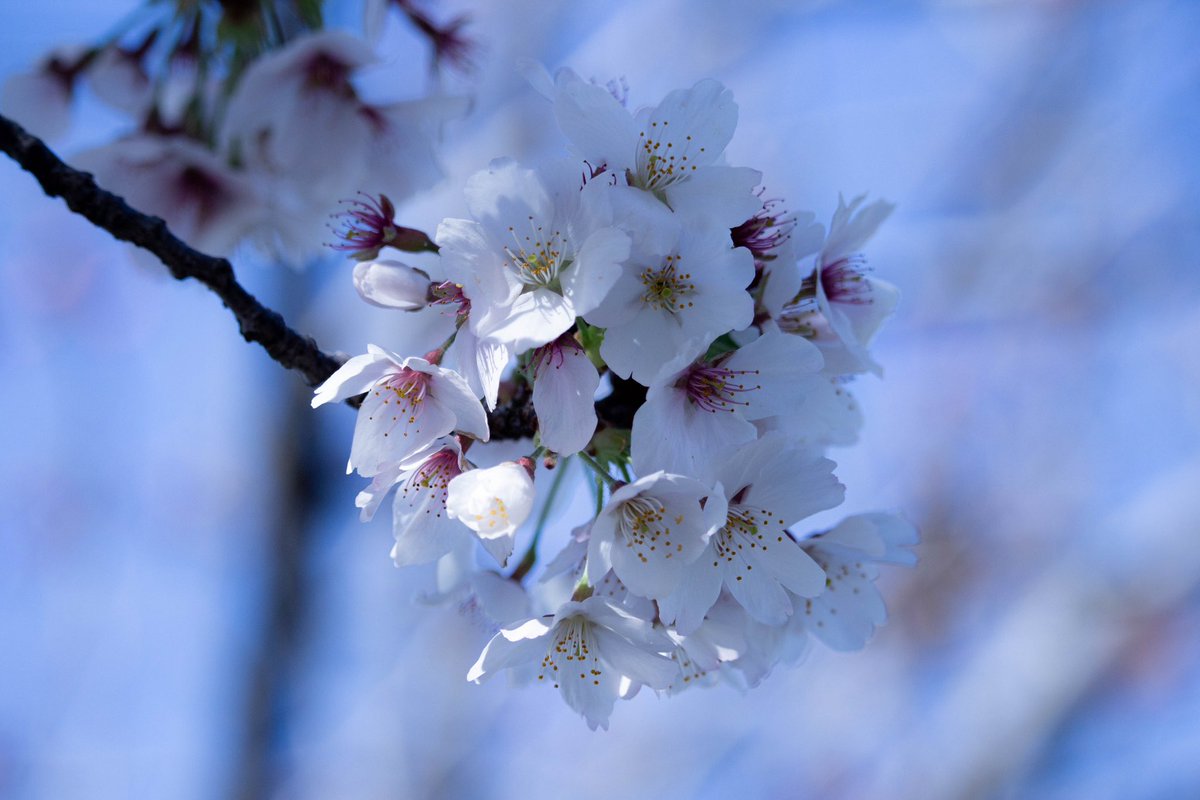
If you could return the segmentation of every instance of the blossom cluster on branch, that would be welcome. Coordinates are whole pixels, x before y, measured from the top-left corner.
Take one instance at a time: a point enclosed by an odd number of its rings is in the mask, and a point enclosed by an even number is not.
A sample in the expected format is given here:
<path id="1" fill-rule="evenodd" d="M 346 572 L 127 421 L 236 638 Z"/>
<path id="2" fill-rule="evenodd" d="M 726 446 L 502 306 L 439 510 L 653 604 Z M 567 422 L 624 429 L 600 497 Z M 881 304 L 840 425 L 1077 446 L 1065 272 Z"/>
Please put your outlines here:
<path id="1" fill-rule="evenodd" d="M 469 100 L 435 90 L 416 97 L 372 99 L 359 89 L 363 73 L 380 63 L 373 48 L 391 7 L 427 38 L 435 65 L 464 66 L 474 45 L 463 35 L 464 18 L 440 25 L 408 0 L 374 0 L 365 7 L 364 37 L 324 27 L 322 0 L 171 1 L 145 3 L 122 20 L 115 32 L 93 45 L 53 51 L 30 71 L 10 77 L 0 90 L 0 109 L 38 136 L 52 140 L 68 129 L 72 100 L 82 86 L 131 123 L 118 138 L 78 155 L 73 161 L 136 207 L 150 210 L 167 221 L 174 233 L 199 251 L 226 257 L 242 242 L 251 242 L 278 259 L 300 264 L 320 250 L 326 221 L 339 200 L 357 190 L 386 191 L 401 199 L 441 179 L 434 146 L 444 122 L 465 115 Z M 432 246 L 419 240 L 412 249 Z"/>
<path id="2" fill-rule="evenodd" d="M 313 406 L 362 395 L 347 468 L 370 481 L 357 500 L 367 520 L 392 492 L 393 560 L 403 566 L 437 562 L 441 597 L 468 601 L 499 629 L 467 674 L 475 682 L 503 670 L 555 687 L 591 727 L 606 726 L 616 701 L 648 688 L 668 694 L 725 679 L 753 687 L 780 661 L 797 659 L 812 638 L 840 651 L 861 648 L 886 615 L 875 581 L 880 563 L 912 564 L 916 530 L 896 515 L 858 514 L 825 531 L 796 530 L 808 516 L 841 504 L 844 492 L 826 451 L 855 442 L 863 418 L 846 385 L 856 374 L 881 371 L 868 346 L 898 301 L 896 288 L 870 274 L 860 251 L 892 207 L 883 201 L 840 200 L 827 229 L 810 213 L 789 214 L 763 193 L 759 171 L 727 164 L 723 155 L 738 121 L 732 93 L 715 80 L 703 80 L 632 114 L 622 92 L 587 82 L 566 68 L 554 77 L 534 66 L 526 71 L 569 143 L 569 156 L 531 166 L 500 158 L 467 182 L 468 219 L 445 219 L 435 232 L 439 277 L 380 256 L 408 236 L 387 197 L 362 199 L 346 215 L 339 246 L 357 260 L 352 280 L 365 301 L 409 313 L 429 308 L 455 317 L 454 334 L 421 356 L 396 354 L 375 346 L 348 361 L 315 392 Z M 494 463 L 487 413 L 516 396 L 531 399 L 538 429 L 523 456 Z M 580 463 L 593 477 L 596 511 L 571 531 L 548 531 L 549 505 L 564 484 L 568 461 Z M 535 522 L 535 480 L 552 482 Z M 519 533 L 529 530 L 527 547 L 510 569 Z"/>

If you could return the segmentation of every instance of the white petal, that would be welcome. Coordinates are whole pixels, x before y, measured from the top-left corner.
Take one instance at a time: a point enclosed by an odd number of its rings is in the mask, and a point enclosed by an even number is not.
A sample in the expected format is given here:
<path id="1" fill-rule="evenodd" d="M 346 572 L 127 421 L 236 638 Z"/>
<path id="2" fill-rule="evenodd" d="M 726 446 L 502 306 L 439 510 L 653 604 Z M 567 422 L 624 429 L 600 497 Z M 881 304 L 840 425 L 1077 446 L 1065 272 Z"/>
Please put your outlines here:
<path id="1" fill-rule="evenodd" d="M 551 450 L 565 456 L 578 452 L 587 445 L 595 431 L 597 420 L 594 404 L 595 393 L 600 381 L 598 372 L 582 349 L 566 346 L 545 357 L 538 367 L 533 389 L 533 402 L 538 418 L 539 435 L 543 444 Z"/>
<path id="2" fill-rule="evenodd" d="M 680 634 L 687 635 L 696 630 L 704 620 L 705 615 L 713 606 L 719 597 L 723 580 L 717 557 L 710 544 L 686 569 L 684 577 L 676 591 L 658 601 L 661 617 L 666 622 L 672 622 Z"/>
<path id="3" fill-rule="evenodd" d="M 489 435 L 487 416 L 477 397 L 462 376 L 452 370 L 438 368 L 430 385 L 430 397 L 435 399 L 453 415 L 455 420 L 453 429 L 466 433 L 481 441 L 488 441 Z"/>
<path id="4" fill-rule="evenodd" d="M 511 630 L 503 630 L 495 635 L 486 646 L 468 673 L 467 680 L 478 683 L 486 676 L 502 669 L 520 665 L 524 663 L 534 663 L 544 654 L 548 643 L 543 639 L 553 630 L 542 618 L 531 619 Z"/>
<path id="5" fill-rule="evenodd" d="M 575 262 L 562 273 L 561 282 L 565 296 L 570 298 L 575 314 L 583 316 L 599 306 L 622 273 L 622 265 L 629 256 L 630 240 L 626 234 L 615 228 L 603 228 L 589 235 L 576 255 Z"/>
<path id="6" fill-rule="evenodd" d="M 665 193 L 668 205 L 678 214 L 697 226 L 732 228 L 744 222 L 761 208 L 761 201 L 753 190 L 761 182 L 762 173 L 753 169 L 742 167 L 709 166 L 698 169 L 686 179 L 667 187 Z"/>
<path id="7" fill-rule="evenodd" d="M 700 165 L 711 164 L 720 156 L 731 139 L 737 124 L 738 109 L 731 92 L 715 79 L 703 79 L 689 89 L 674 90 L 667 95 L 656 108 L 639 118 L 645 132 L 673 145 L 671 150 L 679 156 L 688 155 L 689 163 Z"/>
<path id="8" fill-rule="evenodd" d="M 606 164 L 611 172 L 619 175 L 633 165 L 637 144 L 637 131 L 632 116 L 606 89 L 583 81 L 572 71 L 564 69 L 559 71 L 556 81 L 555 115 L 563 132 L 571 142 L 576 153 L 596 167 Z"/>
<path id="9" fill-rule="evenodd" d="M 747 385 L 752 380 L 762 388 L 745 394 L 741 399 L 749 404 L 738 409 L 740 415 L 751 420 L 784 414 L 804 414 L 803 391 L 812 376 L 819 372 L 824 364 L 820 350 L 802 337 L 783 333 L 773 327 L 754 341 L 736 351 L 722 366 L 735 371 L 752 371 L 757 374 L 746 376 Z"/>
<path id="10" fill-rule="evenodd" d="M 828 263 L 844 256 L 860 251 L 862 247 L 894 209 L 894 205 L 882 200 L 877 201 L 859 211 L 859 207 L 865 199 L 865 195 L 858 196 L 847 206 L 840 194 L 838 208 L 835 212 L 827 240 L 822 251 L 822 263 Z"/>
<path id="11" fill-rule="evenodd" d="M 528 349 L 546 344 L 565 332 L 573 324 L 575 316 L 572 306 L 563 296 L 546 289 L 539 289 L 520 295 L 507 311 L 505 318 L 491 329 L 490 337 L 511 347 L 514 352 L 520 353 Z"/>
<path id="12" fill-rule="evenodd" d="M 676 667 L 669 659 L 651 650 L 639 646 L 607 629 L 597 626 L 595 634 L 601 657 L 621 674 L 653 688 L 665 688 L 673 679 Z"/>
<path id="13" fill-rule="evenodd" d="M 376 352 L 370 352 L 349 359 L 343 364 L 323 383 L 315 391 L 311 404 L 314 409 L 326 403 L 342 401 L 365 392 L 381 380 L 388 372 L 397 370 L 399 365 Z"/>
<path id="14" fill-rule="evenodd" d="M 534 496 L 533 482 L 526 469 L 512 462 L 506 462 L 494 467 L 468 471 L 456 477 L 450 482 L 447 498 L 447 509 L 450 516 L 461 521 L 484 538 L 497 538 L 509 536 L 528 516 L 532 508 Z"/>
<path id="15" fill-rule="evenodd" d="M 668 385 L 655 385 L 649 391 L 646 400 L 635 414 L 631 435 L 631 454 L 634 468 L 641 475 L 658 469 L 677 474 L 706 477 L 711 473 L 713 466 L 742 445 L 755 440 L 757 432 L 753 425 L 735 414 L 712 412 L 699 408 L 688 399 L 684 390 Z"/>

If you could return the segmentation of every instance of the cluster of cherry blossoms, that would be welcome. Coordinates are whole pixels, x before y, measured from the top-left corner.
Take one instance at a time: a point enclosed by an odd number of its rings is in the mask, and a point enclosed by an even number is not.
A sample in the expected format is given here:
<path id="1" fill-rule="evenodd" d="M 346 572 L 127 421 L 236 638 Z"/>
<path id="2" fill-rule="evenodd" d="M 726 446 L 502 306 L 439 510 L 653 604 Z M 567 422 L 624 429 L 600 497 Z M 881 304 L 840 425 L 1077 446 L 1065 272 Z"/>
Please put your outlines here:
<path id="1" fill-rule="evenodd" d="M 68 129 L 72 102 L 83 87 L 130 122 L 118 138 L 74 157 L 76 163 L 95 174 L 100 184 L 164 218 L 174 232 L 197 250 L 225 256 L 245 240 L 286 261 L 300 264 L 320 250 L 326 222 L 340 199 L 357 191 L 386 192 L 399 199 L 432 185 L 443 176 L 434 154 L 441 125 L 467 113 L 468 99 L 435 92 L 403 100 L 369 98 L 358 88 L 362 75 L 380 62 L 373 50 L 389 7 L 397 8 L 429 39 L 435 57 L 451 65 L 462 64 L 471 45 L 461 34 L 462 19 L 440 28 L 407 0 L 367 3 L 364 37 L 323 27 L 322 3 L 315 0 L 247 0 L 238 3 L 162 2 L 151 0 L 128 16 L 115 34 L 92 46 L 63 48 L 46 56 L 33 70 L 11 77 L 0 91 L 0 108 L 37 135 L 54 140 Z M 411 250 L 431 247 L 428 240 L 412 243 Z"/>
<path id="2" fill-rule="evenodd" d="M 856 374 L 879 371 L 868 345 L 897 303 L 897 289 L 868 273 L 861 249 L 892 208 L 886 202 L 839 201 L 827 230 L 812 214 L 783 214 L 778 201 L 762 199 L 761 173 L 723 160 L 738 118 L 731 92 L 712 79 L 669 94 L 657 105 L 631 113 L 617 94 L 563 69 L 556 77 L 529 70 L 570 144 L 570 157 L 530 167 L 502 158 L 474 176 L 465 187 L 471 219 L 447 219 L 437 228 L 438 277 L 379 255 L 402 232 L 385 197 L 349 213 L 341 244 L 355 256 L 354 283 L 367 302 L 409 312 L 431 307 L 454 316 L 454 334 L 423 356 L 404 357 L 375 346 L 347 361 L 315 394 L 313 406 L 362 396 L 347 469 L 371 480 L 357 501 L 368 520 L 392 491 L 396 565 L 436 563 L 440 595 L 478 608 L 498 629 L 466 676 L 477 682 L 499 671 L 555 687 L 591 727 L 606 726 L 615 703 L 646 687 L 666 694 L 725 679 L 753 687 L 780 661 L 794 661 L 814 639 L 836 650 L 859 649 L 886 617 L 875 583 L 879 563 L 912 564 L 916 531 L 896 515 L 855 515 L 826 531 L 797 530 L 808 516 L 841 504 L 845 492 L 825 451 L 855 441 L 863 419 L 846 385 Z M 536 514 L 535 481 L 552 483 L 542 505 L 552 502 L 570 462 L 581 464 L 595 493 L 596 512 L 571 530 L 547 530 L 547 513 Z M 537 429 L 514 460 L 498 460 L 488 420 L 531 401 Z M 510 569 L 519 535 L 528 547 Z"/>

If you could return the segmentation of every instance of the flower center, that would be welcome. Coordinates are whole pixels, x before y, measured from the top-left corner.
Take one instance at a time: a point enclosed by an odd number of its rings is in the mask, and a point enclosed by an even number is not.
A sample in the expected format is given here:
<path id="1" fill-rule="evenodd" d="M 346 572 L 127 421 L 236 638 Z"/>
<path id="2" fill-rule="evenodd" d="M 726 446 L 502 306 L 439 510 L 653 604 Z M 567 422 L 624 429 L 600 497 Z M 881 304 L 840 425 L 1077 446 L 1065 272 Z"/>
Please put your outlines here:
<path id="1" fill-rule="evenodd" d="M 692 367 L 682 381 L 682 386 L 688 399 L 697 407 L 708 412 L 728 411 L 732 413 L 736 410 L 734 406 L 749 407 L 750 399 L 738 399 L 740 395 L 761 389 L 761 384 L 756 383 L 752 385 L 742 382 L 741 376 L 758 376 L 759 370 L 731 370 L 722 366 L 698 364 Z"/>
<path id="2" fill-rule="evenodd" d="M 522 235 L 512 225 L 507 228 L 515 243 L 505 247 L 509 266 L 516 274 L 519 280 L 528 287 L 557 289 L 559 273 L 569 264 L 561 231 L 557 230 L 548 232 L 543 225 L 537 224 L 533 216 L 529 216 L 530 233 Z"/>
<path id="3" fill-rule="evenodd" d="M 675 313 L 695 305 L 688 298 L 696 293 L 696 285 L 691 282 L 691 273 L 683 273 L 679 267 L 681 259 L 680 255 L 668 255 L 660 267 L 656 269 L 646 267 L 639 276 L 644 287 L 642 298 L 645 303 L 657 309 Z"/>
<path id="4" fill-rule="evenodd" d="M 638 187 L 651 191 L 659 190 L 678 182 L 696 169 L 695 158 L 705 151 L 705 147 L 695 147 L 691 134 L 679 139 L 669 128 L 669 120 L 650 121 L 650 128 L 639 133 L 640 146 L 637 155 L 638 172 L 633 181 Z"/>
<path id="5" fill-rule="evenodd" d="M 640 496 L 624 502 L 621 506 L 618 527 L 627 547 L 632 548 L 642 563 L 648 563 L 650 556 L 657 553 L 665 559 L 671 558 L 674 553 L 683 551 L 682 545 L 671 541 L 671 523 L 683 524 L 683 515 L 676 516 L 673 520 L 668 518 L 665 507 L 661 501 L 651 497 Z"/>
<path id="6" fill-rule="evenodd" d="M 393 375 L 385 382 L 377 386 L 374 391 L 376 396 L 382 397 L 382 409 L 376 413 L 391 413 L 392 426 L 383 434 L 386 438 L 399 425 L 404 425 L 403 437 L 407 438 L 409 434 L 408 427 L 417 422 L 422 410 L 422 405 L 427 395 L 431 378 L 429 374 L 404 367 Z"/>
<path id="7" fill-rule="evenodd" d="M 574 680 L 577 673 L 580 681 L 591 681 L 593 685 L 599 685 L 602 672 L 601 666 L 593 647 L 589 645 L 590 630 L 591 624 L 586 618 L 578 616 L 560 623 L 545 656 L 542 660 L 538 680 L 544 680 L 548 677 L 558 689 L 561 681 Z"/>
<path id="8" fill-rule="evenodd" d="M 414 471 L 408 479 L 402 491 L 406 495 L 410 492 L 424 491 L 433 494 L 439 494 L 444 508 L 449 482 L 461 472 L 458 455 L 452 448 L 444 448 L 425 460 L 418 469 Z M 439 517 L 442 512 L 436 512 Z"/>
<path id="9" fill-rule="evenodd" d="M 828 301 L 846 304 L 863 305 L 872 303 L 870 284 L 865 280 L 866 264 L 865 257 L 860 254 L 854 254 L 838 260 L 821 268 L 820 279 Z"/>

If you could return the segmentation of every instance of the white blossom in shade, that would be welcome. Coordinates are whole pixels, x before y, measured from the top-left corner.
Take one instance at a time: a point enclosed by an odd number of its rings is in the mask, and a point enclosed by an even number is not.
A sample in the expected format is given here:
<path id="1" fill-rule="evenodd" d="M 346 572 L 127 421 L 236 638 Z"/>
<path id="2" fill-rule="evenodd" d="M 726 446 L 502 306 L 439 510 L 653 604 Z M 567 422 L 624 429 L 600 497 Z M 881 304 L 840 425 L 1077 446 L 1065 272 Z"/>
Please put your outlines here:
<path id="1" fill-rule="evenodd" d="M 586 315 L 602 301 L 622 271 L 622 264 L 630 253 L 628 236 L 608 223 L 612 216 L 604 191 L 581 189 L 578 171 L 565 163 L 548 164 L 535 172 L 509 159 L 501 159 L 471 178 L 465 191 L 473 220 L 448 219 L 440 223 L 436 237 L 447 275 L 463 286 L 463 292 L 472 304 L 469 324 L 479 341 L 490 339 L 508 346 L 516 353 L 548 343 L 566 331 L 578 316 Z"/>
<path id="2" fill-rule="evenodd" d="M 235 152 L 249 165 L 287 178 L 288 186 L 307 197 L 324 200 L 341 197 L 360 187 L 355 185 L 365 165 L 371 136 L 371 122 L 363 112 L 365 108 L 350 80 L 354 73 L 374 60 L 368 47 L 345 32 L 327 30 L 299 36 L 284 46 L 253 61 L 246 70 L 229 102 L 221 135 L 222 147 Z"/>
<path id="3" fill-rule="evenodd" d="M 314 391 L 313 408 L 329 402 L 338 402 L 367 393 L 358 413 L 347 471 L 355 470 L 364 477 L 371 477 L 419 452 L 442 436 L 456 430 L 486 442 L 488 438 L 487 417 L 477 398 L 460 375 L 417 357 L 402 358 L 370 344 L 367 354 L 352 357 Z"/>
<path id="4" fill-rule="evenodd" d="M 479 568 L 476 557 L 477 542 L 468 535 L 448 553 L 437 560 L 434 571 L 435 585 L 434 590 L 418 594 L 418 600 L 427 605 L 457 605 L 460 612 L 483 624 L 489 633 L 506 624 L 526 619 L 532 614 L 530 597 L 519 584 L 491 570 Z"/>
<path id="5" fill-rule="evenodd" d="M 140 118 L 152 107 L 154 87 L 142 64 L 142 55 L 118 47 L 110 46 L 101 51 L 89 68 L 87 74 L 89 86 L 103 102 L 136 118 Z"/>
<path id="6" fill-rule="evenodd" d="M 411 311 L 422 309 L 428 304 L 431 281 L 429 275 L 422 270 L 408 266 L 398 261 L 388 259 L 357 262 L 353 271 L 353 284 L 364 301 L 376 306 Z"/>
<path id="7" fill-rule="evenodd" d="M 443 170 L 437 158 L 436 147 L 442 129 L 447 123 L 465 116 L 471 104 L 467 97 L 435 95 L 430 97 L 378 105 L 365 105 L 360 113 L 367 122 L 368 136 L 361 173 L 355 183 L 358 190 L 373 194 L 385 192 L 395 198 L 403 198 L 434 185 L 443 177 Z"/>
<path id="8" fill-rule="evenodd" d="M 756 170 L 718 164 L 737 124 L 737 107 L 730 92 L 716 80 L 705 79 L 689 89 L 672 91 L 656 106 L 632 115 L 607 88 L 585 82 L 568 68 L 557 73 L 554 111 L 560 126 L 577 154 L 596 169 L 602 168 L 634 188 L 647 192 L 698 226 L 732 228 L 754 215 L 762 205 L 753 192 L 762 175 Z"/>
<path id="9" fill-rule="evenodd" d="M 747 629 L 759 625 L 748 618 L 741 606 L 724 594 L 709 611 L 700 626 L 687 637 L 670 630 L 666 631 L 675 646 L 670 655 L 678 670 L 673 682 L 665 689 L 668 695 L 677 694 L 685 689 L 701 685 L 710 685 L 717 680 L 722 665 L 738 661 L 747 650 Z"/>
<path id="10" fill-rule="evenodd" d="M 786 625 L 767 625 L 749 617 L 745 618 L 744 632 L 746 645 L 737 658 L 728 664 L 723 673 L 728 680 L 743 689 L 753 688 L 760 684 L 779 663 L 796 664 L 804 658 L 811 649 L 811 640 L 794 622 L 796 618 L 794 613 Z M 728 596 L 723 593 L 722 602 Z"/>
<path id="11" fill-rule="evenodd" d="M 636 247 L 624 272 L 600 306 L 585 318 L 589 322 L 607 329 L 599 352 L 614 374 L 650 385 L 674 359 L 689 361 L 702 354 L 714 338 L 728 331 L 743 329 L 753 321 L 754 303 L 746 288 L 754 277 L 753 256 L 744 248 L 732 248 L 727 231 L 708 232 L 684 228 L 678 240 L 668 248 L 645 249 Z"/>
<path id="12" fill-rule="evenodd" d="M 895 286 L 870 275 L 860 249 L 895 207 L 879 200 L 860 209 L 866 195 L 855 198 L 848 206 L 841 197 L 815 268 L 804 284 L 801 295 L 811 294 L 812 299 L 803 300 L 782 324 L 808 336 L 825 354 L 827 372 L 834 375 L 871 371 L 880 374 L 882 370 L 870 355 L 867 348 L 882 324 L 893 312 L 899 300 L 899 293 Z"/>
<path id="13" fill-rule="evenodd" d="M 721 496 L 711 496 L 712 489 L 693 478 L 659 471 L 645 476 L 632 483 L 617 488 L 592 524 L 588 555 L 588 574 L 601 575 L 611 569 L 630 591 L 643 597 L 664 598 L 677 588 L 687 566 L 703 551 L 711 535 L 725 522 L 725 504 Z"/>
<path id="14" fill-rule="evenodd" d="M 467 526 L 483 541 L 484 545 L 504 567 L 512 552 L 516 529 L 528 518 L 534 503 L 534 486 L 529 467 L 513 462 L 506 462 L 493 467 L 467 471 L 451 480 L 446 498 L 446 506 L 449 516 Z"/>
<path id="15" fill-rule="evenodd" d="M 698 361 L 671 372 L 650 386 L 645 403 L 637 411 L 633 420 L 631 453 L 634 466 L 640 473 L 660 469 L 681 474 L 710 475 L 712 467 L 733 450 L 757 438 L 758 433 L 752 421 L 778 415 L 804 416 L 814 380 L 824 380 L 820 373 L 823 362 L 819 349 L 803 339 L 770 328 L 762 336 L 737 350 L 710 361 Z"/>
<path id="16" fill-rule="evenodd" d="M 168 137 L 137 135 L 86 152 L 76 157 L 79 166 L 93 173 L 101 185 L 122 196 L 134 207 L 161 216 L 177 236 L 199 251 L 227 256 L 263 217 L 262 197 L 258 189 L 246 175 L 232 170 L 218 157 L 198 143 L 180 136 Z"/>
<path id="17" fill-rule="evenodd" d="M 887 617 L 883 599 L 875 585 L 879 563 L 910 565 L 916 564 L 916 554 L 905 548 L 918 542 L 916 527 L 897 516 L 884 513 L 870 513 L 848 517 L 831 530 L 801 541 L 800 545 L 821 567 L 827 575 L 826 590 L 814 597 L 795 597 L 794 624 L 835 650 L 848 651 L 861 649 Z"/>
<path id="18" fill-rule="evenodd" d="M 70 109 L 73 92 L 73 81 L 84 53 L 74 48 L 66 48 L 52 52 L 42 59 L 33 70 L 9 76 L 0 88 L 0 112 L 14 119 L 33 134 L 45 139 L 55 139 L 65 133 L 70 124 Z"/>
<path id="19" fill-rule="evenodd" d="M 683 636 L 697 629 L 724 586 L 751 617 L 769 625 L 784 624 L 792 610 L 789 592 L 811 598 L 820 592 L 826 579 L 818 564 L 801 549 L 786 531 L 788 526 L 816 512 L 840 504 L 845 490 L 832 474 L 834 463 L 807 449 L 795 447 L 787 438 L 773 433 L 746 446 L 721 465 L 716 473 L 729 504 L 724 525 L 712 536 L 705 551 L 687 567 L 679 588 L 658 603 L 663 622 L 672 622 Z"/>
<path id="20" fill-rule="evenodd" d="M 606 727 L 623 683 L 643 684 L 655 688 L 665 688 L 673 680 L 676 669 L 674 663 L 662 654 L 672 648 L 670 640 L 649 623 L 612 604 L 606 597 L 593 596 L 581 601 L 570 601 L 562 605 L 555 614 L 528 620 L 516 626 L 503 629 L 491 639 L 466 677 L 476 683 L 500 670 L 534 664 L 538 682 L 550 684 L 557 688 L 568 705 L 583 716 L 590 728 Z"/>
<path id="21" fill-rule="evenodd" d="M 567 332 L 551 343 L 536 349 L 529 360 L 534 379 L 532 399 L 538 420 L 539 437 L 544 446 L 561 455 L 571 455 L 586 447 L 595 431 L 597 420 L 594 403 L 594 398 L 600 379 L 597 369 L 572 335 Z"/>

